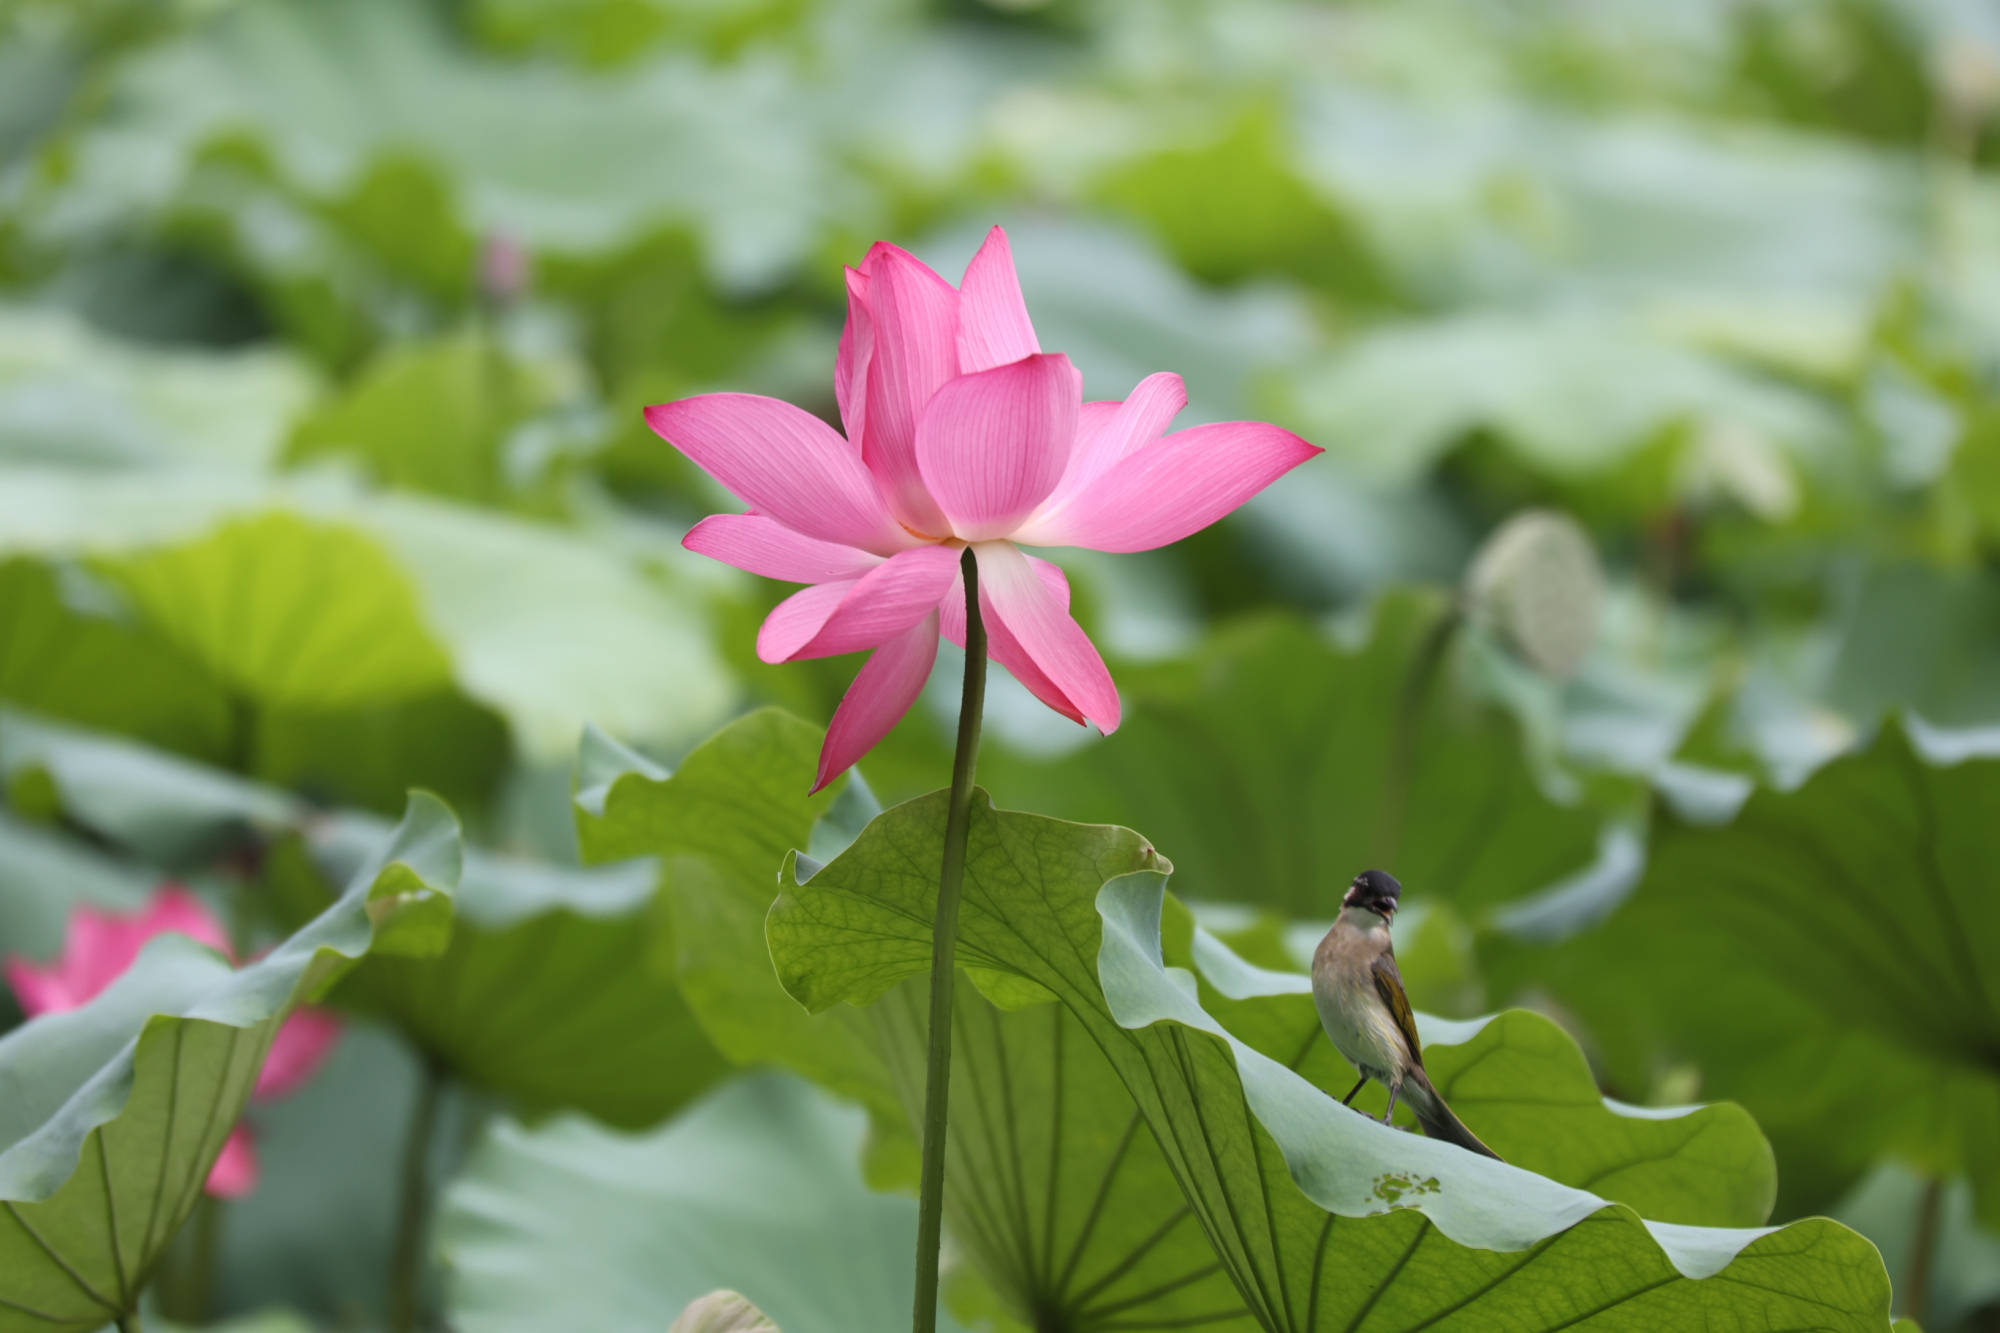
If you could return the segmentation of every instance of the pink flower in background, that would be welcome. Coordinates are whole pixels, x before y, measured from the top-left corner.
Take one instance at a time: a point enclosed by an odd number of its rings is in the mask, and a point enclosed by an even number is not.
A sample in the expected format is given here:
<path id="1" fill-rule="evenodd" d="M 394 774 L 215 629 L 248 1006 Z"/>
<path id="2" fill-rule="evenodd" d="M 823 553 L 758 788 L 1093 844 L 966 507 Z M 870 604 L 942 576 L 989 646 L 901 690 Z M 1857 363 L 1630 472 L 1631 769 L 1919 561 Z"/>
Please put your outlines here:
<path id="1" fill-rule="evenodd" d="M 990 654 L 1051 709 L 1110 734 L 1121 717 L 1117 691 L 1097 649 L 1069 613 L 1069 586 L 1061 569 L 1020 549 L 1057 545 L 1130 553 L 1170 544 L 1214 523 L 1320 449 L 1275 425 L 1237 421 L 1167 433 L 1187 397 L 1179 375 L 1149 375 L 1121 402 L 1083 402 L 1080 375 L 1064 355 L 1042 353 L 1023 300 L 1005 232 L 996 226 L 956 287 L 899 247 L 879 242 L 847 277 L 849 312 L 835 367 L 835 391 L 846 437 L 801 408 L 765 396 L 713 393 L 647 408 L 650 427 L 750 506 L 750 512 L 705 518 L 685 538 L 687 548 L 765 577 L 810 585 L 776 607 L 758 634 L 758 655 L 771 663 L 873 650 L 831 720 L 814 790 L 823 787 L 882 739 L 911 706 L 930 674 L 941 633 L 963 644 L 965 613 L 959 553 L 973 549 Z"/>
<path id="2" fill-rule="evenodd" d="M 97 996 L 128 969 L 148 941 L 161 934 L 182 934 L 226 955 L 231 951 L 224 930 L 201 901 L 183 886 L 168 884 L 158 890 L 141 913 L 129 917 L 82 906 L 70 916 L 64 950 L 57 960 L 43 968 L 19 956 L 7 958 L 6 976 L 24 1011 L 30 1016 L 79 1008 Z"/>
<path id="3" fill-rule="evenodd" d="M 46 967 L 14 955 L 5 960 L 5 976 L 25 1012 L 29 1017 L 78 1008 L 98 996 L 129 968 L 149 941 L 162 934 L 183 934 L 229 957 L 231 950 L 223 927 L 196 896 L 180 885 L 164 885 L 137 915 L 119 915 L 81 906 L 72 913 L 62 955 Z M 340 1034 L 339 1021 L 322 1011 L 300 1009 L 277 1032 L 252 1094 L 261 1101 L 282 1098 L 302 1086 L 326 1059 Z M 255 1147 L 245 1127 L 234 1129 L 206 1182 L 207 1193 L 235 1198 L 253 1191 L 259 1175 Z"/>

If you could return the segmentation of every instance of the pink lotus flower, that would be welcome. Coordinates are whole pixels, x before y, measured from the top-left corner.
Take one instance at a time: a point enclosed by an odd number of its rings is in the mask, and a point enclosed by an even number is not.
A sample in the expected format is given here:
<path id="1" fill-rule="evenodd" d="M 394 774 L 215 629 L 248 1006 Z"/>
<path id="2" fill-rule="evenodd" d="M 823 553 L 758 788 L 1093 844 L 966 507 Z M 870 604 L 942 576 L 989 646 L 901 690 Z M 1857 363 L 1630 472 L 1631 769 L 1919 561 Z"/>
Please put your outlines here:
<path id="1" fill-rule="evenodd" d="M 16 955 L 5 960 L 5 976 L 26 1014 L 31 1017 L 78 1008 L 95 998 L 128 969 L 148 942 L 160 934 L 182 934 L 229 957 L 232 953 L 224 929 L 197 897 L 180 885 L 164 885 L 139 914 L 124 916 L 79 906 L 70 917 L 64 951 L 54 963 L 42 967 Z M 252 1093 L 259 1101 L 285 1097 L 305 1083 L 329 1055 L 340 1034 L 339 1021 L 324 1012 L 310 1009 L 296 1012 L 278 1030 Z M 254 1190 L 259 1172 L 255 1146 L 246 1127 L 238 1126 L 231 1134 L 206 1183 L 208 1194 L 236 1198 Z"/>
<path id="2" fill-rule="evenodd" d="M 770 663 L 873 650 L 831 720 L 814 790 L 823 787 L 882 739 L 911 706 L 930 674 L 940 632 L 963 644 L 965 613 L 959 553 L 973 549 L 991 655 L 1051 709 L 1110 734 L 1121 717 L 1117 689 L 1090 638 L 1071 616 L 1064 572 L 1021 547 L 1067 546 L 1132 553 L 1176 542 L 1218 520 L 1320 449 L 1274 425 L 1239 421 L 1165 433 L 1188 398 L 1179 375 L 1149 375 L 1121 402 L 1083 402 L 1080 375 L 1064 355 L 1042 353 L 1023 300 L 1005 232 L 995 227 L 957 288 L 898 246 L 879 242 L 847 277 L 849 313 L 835 365 L 835 391 L 846 437 L 801 408 L 768 397 L 722 392 L 649 407 L 650 427 L 750 506 L 749 513 L 710 516 L 688 533 L 686 547 L 762 576 L 811 585 L 779 604 L 759 631 L 758 655 Z"/>

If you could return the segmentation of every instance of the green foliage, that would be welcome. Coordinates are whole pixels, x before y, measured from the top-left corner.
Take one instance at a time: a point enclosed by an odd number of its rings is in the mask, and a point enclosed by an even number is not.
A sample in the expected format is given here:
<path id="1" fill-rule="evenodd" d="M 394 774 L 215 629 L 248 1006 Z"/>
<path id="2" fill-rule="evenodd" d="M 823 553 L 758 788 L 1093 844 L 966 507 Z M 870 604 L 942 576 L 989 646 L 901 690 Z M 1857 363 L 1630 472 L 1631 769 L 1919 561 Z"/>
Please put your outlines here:
<path id="1" fill-rule="evenodd" d="M 376 956 L 353 968 L 334 994 L 334 1003 L 397 1023 L 427 1057 L 527 1111 L 580 1108 L 613 1124 L 651 1125 L 715 1079 L 722 1063 L 688 1016 L 671 967 L 672 952 L 653 899 L 654 868 L 644 862 L 592 871 L 475 851 L 465 854 L 456 897 L 456 926 L 422 959 Z M 261 888 L 278 920 L 293 926 L 321 914 L 391 830 L 388 822 L 364 813 L 315 809 L 281 791 L 140 748 L 0 712 L 0 772 L 16 790 L 38 792 L 46 810 L 153 863 L 181 869 L 246 851 L 262 863 Z M 0 867 L 18 858 L 23 870 L 73 865 L 81 856 L 26 830 L 0 843 Z M 137 873 L 132 867 L 84 867 L 104 895 Z"/>
<path id="2" fill-rule="evenodd" d="M 1181 265 L 1197 276 L 1218 282 L 1265 270 L 1289 271 L 1355 300 L 1380 302 L 1389 297 L 1386 277 L 1378 271 L 1356 227 L 1300 178 L 1277 115 L 1266 107 L 1245 114 L 1210 144 L 1188 149 L 1169 149 L 1108 173 L 1097 189 L 1107 203 L 1151 222 Z M 1202 191 L 1177 188 L 1190 177 L 1205 181 Z"/>
<path id="3" fill-rule="evenodd" d="M 1819 1327 L 1879 1306 L 1880 1276 L 1848 1234 L 1795 1219 L 1825 1209 L 1881 1244 L 1904 1326 L 1968 1333 L 1992 1318 L 1996 1115 L 1984 756 L 1947 757 L 1927 727 L 2000 724 L 1999 31 L 1982 5 L 1906 0 L 1297 3 L 701 0 L 19 0 L 0 23 L 0 956 L 53 957 L 77 904 L 130 910 L 170 875 L 236 911 L 247 958 L 333 899 L 418 786 L 452 801 L 474 831 L 449 945 L 435 959 L 364 958 L 336 990 L 350 1023 L 332 1062 L 295 1100 L 252 1108 L 266 1180 L 222 1222 L 217 1319 L 379 1326 L 401 1138 L 424 1062 L 450 1071 L 431 1176 L 479 1213 L 453 1302 L 475 1324 L 661 1325 L 733 1277 L 698 1240 L 704 1211 L 734 1218 L 745 1293 L 791 1330 L 896 1327 L 903 1309 L 889 1234 L 851 1318 L 751 1284 L 823 1240 L 748 1207 L 771 1190 L 751 1136 L 696 1103 L 732 1065 L 777 1065 L 865 1108 L 807 1154 L 842 1208 L 889 1210 L 854 1182 L 908 1186 L 923 1042 L 917 979 L 809 1014 L 780 985 L 765 928 L 787 853 L 834 865 L 790 892 L 829 895 L 877 804 L 861 781 L 808 798 L 821 731 L 858 662 L 758 663 L 754 628 L 784 590 L 681 551 L 688 524 L 733 503 L 643 425 L 641 406 L 715 388 L 778 395 L 832 420 L 842 265 L 887 238 L 955 275 L 995 221 L 1007 225 L 1038 335 L 1110 399 L 1160 369 L 1186 377 L 1183 423 L 1269 418 L 1330 451 L 1208 533 L 1142 556 L 1054 551 L 1124 696 L 1126 727 L 1106 741 L 1079 733 L 995 672 L 980 777 L 1009 806 L 1138 829 L 1180 868 L 1156 935 L 1145 903 L 1074 885 L 1059 986 L 1033 958 L 965 959 L 947 1205 L 961 1321 L 997 1332 L 1296 1323 L 1343 1328 L 1542 1326 L 1571 1289 L 1665 1284 L 1585 1326 Z M 1569 1229 L 1535 1232 L 1535 1191 L 1510 1215 L 1529 1250 L 1467 1249 L 1422 1219 L 1459 1176 L 1381 1167 L 1401 1208 L 1363 1219 L 1314 1203 L 1329 1143 L 1423 1154 L 1420 1139 L 1267 1114 L 1266 1094 L 1347 1091 L 1295 972 L 1352 873 L 1375 863 L 1409 886 L 1396 942 L 1417 1004 L 1477 1021 L 1425 1021 L 1432 1069 L 1463 1115 L 1518 1166 L 1604 1203 Z M 900 800 L 942 780 L 954 695 L 942 678 L 865 767 L 874 791 Z M 724 1139 L 737 1154 L 697 1198 L 659 1174 L 595 1226 L 591 1201 L 654 1144 L 659 1171 Z M 1793 1225 L 1713 1256 L 1718 1276 L 1676 1277 L 1673 1227 L 1753 1227 Z M 468 1183 L 457 1153 L 497 1110 L 661 1128 L 634 1144 L 570 1119 L 493 1136 Z M 889 976 L 928 952 L 918 866 L 856 892 L 907 891 Z M 824 1106 L 791 1086 L 757 1134 L 820 1123 Z M 857 939 L 787 955 L 822 980 L 868 954 Z M 1026 931 L 1046 904 L 1012 883 L 980 905 Z M 158 1262 L 170 1288 L 193 1277 L 188 1243 Z M 574 813 L 564 770 L 590 727 Z"/>
<path id="4" fill-rule="evenodd" d="M 109 578 L 129 587 L 139 610 L 160 622 L 160 633 L 196 654 L 225 688 L 248 693 L 251 702 L 311 710 L 313 717 L 387 705 L 414 707 L 448 687 L 507 719 L 517 750 L 544 757 L 567 752 L 584 717 L 654 740 L 686 743 L 719 717 L 733 692 L 716 652 L 696 630 L 703 621 L 689 593 L 653 582 L 628 552 L 544 525 L 410 495 L 361 496 L 335 486 L 280 487 L 254 477 L 194 470 L 128 471 L 109 478 L 27 468 L 0 478 L 0 550 L 16 545 L 46 556 L 90 553 Z M 460 745 L 481 722 L 447 706 L 452 715 L 430 717 Z M 237 597 L 246 607 L 275 606 L 279 612 L 233 624 Z M 436 763 L 415 750 L 400 757 L 403 764 Z"/>
<path id="5" fill-rule="evenodd" d="M 418 795 L 401 824 L 364 864 L 335 903 L 256 964 L 235 971 L 215 953 L 183 939 L 169 938 L 150 946 L 132 970 L 89 1005 L 38 1019 L 0 1041 L 0 1070 L 16 1093 L 0 1112 L 0 1203 L 13 1221 L 0 1278 L 0 1327 L 93 1329 L 135 1310 L 143 1283 L 190 1210 L 257 1076 L 272 1037 L 293 1005 L 321 994 L 340 972 L 374 947 L 414 955 L 442 947 L 458 868 L 458 825 L 440 802 Z"/>
<path id="6" fill-rule="evenodd" d="M 273 460 L 289 421 L 309 403 L 316 387 L 313 376 L 290 353 L 271 347 L 225 353 L 191 349 L 162 350 L 105 337 L 78 319 L 55 309 L 7 307 L 0 310 L 0 460 L 96 467 L 130 466 L 172 457 L 219 465 L 260 466 Z"/>
<path id="7" fill-rule="evenodd" d="M 472 852 L 467 858 L 458 898 L 459 920 L 448 947 L 435 959 L 372 958 L 354 970 L 332 998 L 335 1005 L 395 1023 L 424 1056 L 483 1090 L 503 1096 L 527 1114 L 576 1109 L 614 1126 L 639 1129 L 654 1124 L 716 1079 L 724 1065 L 689 1016 L 671 968 L 671 940 L 661 938 L 653 900 L 654 868 L 641 862 L 591 872 Z M 277 847 L 266 869 L 268 884 L 295 912 L 318 901 L 374 836 L 374 819 L 349 815 L 316 823 L 310 843 L 295 837 Z"/>
<path id="8" fill-rule="evenodd" d="M 1440 598 L 1406 594 L 1380 603 L 1366 644 L 1344 649 L 1303 623 L 1274 619 L 1224 630 L 1190 659 L 1123 674 L 1126 720 L 1115 739 L 1052 759 L 991 762 L 986 778 L 1002 795 L 1021 803 L 1050 804 L 1076 817 L 1170 831 L 1182 889 L 1189 897 L 1259 904 L 1307 921 L 1329 915 L 1354 874 L 1370 865 L 1389 865 L 1429 900 L 1482 909 L 1526 895 L 1589 863 L 1598 821 L 1587 809 L 1550 799 L 1539 785 L 1517 720 L 1453 687 L 1456 619 Z"/>
<path id="9" fill-rule="evenodd" d="M 687 1004 L 718 1049 L 736 1063 L 780 1062 L 845 1095 L 887 1110 L 896 1104 L 882 1093 L 887 1077 L 862 1036 L 837 1024 L 811 1021 L 774 983 L 763 941 L 763 922 L 776 890 L 776 870 L 790 849 L 808 844 L 816 818 L 831 804 L 831 793 L 810 797 L 820 738 L 818 730 L 778 710 L 762 710 L 732 724 L 692 752 L 673 775 L 607 748 L 591 756 L 578 803 L 579 839 L 586 861 L 603 864 L 648 857 L 660 875 L 650 968 L 677 977 Z"/>
<path id="10" fill-rule="evenodd" d="M 513 370 L 504 351 L 489 339 L 466 337 L 429 345 L 404 345 L 370 363 L 344 395 L 303 422 L 294 434 L 287 454 L 296 462 L 349 451 L 365 460 L 371 475 L 386 484 L 494 505 L 507 495 L 504 450 L 505 432 L 521 414 Z"/>
<path id="11" fill-rule="evenodd" d="M 219 758 L 229 744 L 232 721 L 229 696 L 221 684 L 166 640 L 123 616 L 97 614 L 72 606 L 64 595 L 62 570 L 27 560 L 0 561 L 0 694 L 8 703 L 99 729 L 120 732 L 163 747 L 206 758 Z M 145 669 L 145 688 L 115 689 L 115 682 L 127 679 L 137 666 Z"/>
<path id="12" fill-rule="evenodd" d="M 207 667 L 233 692 L 258 704 L 335 708 L 401 700 L 445 685 L 452 663 L 423 625 L 414 590 L 384 550 L 362 533 L 279 514 L 229 523 L 189 543 L 99 561 L 99 568 L 173 644 Z"/>
<path id="13" fill-rule="evenodd" d="M 970 836 L 959 960 L 974 973 L 1002 973 L 1053 997 L 1082 1023 L 1126 1085 L 1228 1274 L 1261 1327 L 1318 1328 L 1323 1311 L 1405 1328 L 1451 1316 L 1553 1329 L 1616 1308 L 1622 1317 L 1663 1324 L 1736 1309 L 1773 1328 L 1796 1319 L 1878 1329 L 1886 1315 L 1887 1284 L 1872 1246 L 1839 1226 L 1812 1220 L 1770 1233 L 1647 1225 L 1631 1209 L 1549 1179 L 1391 1129 L 1347 1109 L 1282 1064 L 1240 1040 L 1198 1004 L 1185 974 L 1162 955 L 1164 860 L 1131 831 L 1001 812 L 978 800 Z M 926 922 L 944 816 L 941 796 L 900 806 L 872 823 L 843 855 L 801 883 L 794 878 L 770 915 L 771 952 L 787 989 L 811 1009 L 875 1001 L 926 963 Z M 1665 1171 L 1714 1169 L 1693 1154 L 1672 1158 Z M 1415 1261 L 1424 1281 L 1396 1281 Z"/>
<path id="14" fill-rule="evenodd" d="M 1087 1030 L 1058 1005 L 1017 1012 L 997 1008 L 967 984 L 960 991 L 952 1111 L 953 1155 L 946 1196 L 954 1230 L 1001 1301 L 1021 1318 L 1063 1316 L 1083 1328 L 1120 1318 L 1171 1321 L 1234 1303 L 1233 1289 L 1177 1191 L 1165 1161 Z M 584 795 L 579 819 L 586 848 L 601 856 L 655 855 L 665 871 L 664 898 L 685 941 L 679 962 L 688 1000 L 719 1045 L 740 1063 L 775 1062 L 860 1100 L 876 1116 L 870 1162 L 876 1177 L 914 1184 L 912 1128 L 920 1119 L 925 1042 L 924 991 L 915 983 L 899 986 L 874 1009 L 807 1014 L 776 984 L 763 934 L 774 886 L 770 869 L 797 845 L 831 857 L 875 812 L 865 789 L 852 782 L 833 802 L 808 796 L 820 733 L 787 715 L 767 710 L 736 723 L 692 754 L 672 779 L 629 772 Z"/>

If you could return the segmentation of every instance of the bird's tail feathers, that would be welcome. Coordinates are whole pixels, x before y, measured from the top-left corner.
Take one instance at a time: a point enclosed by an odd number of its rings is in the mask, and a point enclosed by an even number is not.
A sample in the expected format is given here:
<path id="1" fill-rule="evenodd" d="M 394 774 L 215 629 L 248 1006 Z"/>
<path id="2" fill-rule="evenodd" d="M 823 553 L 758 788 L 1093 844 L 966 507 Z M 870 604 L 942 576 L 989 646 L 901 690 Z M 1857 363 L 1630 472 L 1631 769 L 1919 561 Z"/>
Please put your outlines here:
<path id="1" fill-rule="evenodd" d="M 1469 1151 L 1498 1160 L 1504 1160 L 1476 1136 L 1454 1113 L 1430 1083 L 1425 1073 L 1421 1069 L 1411 1071 L 1404 1083 L 1403 1094 L 1427 1136 L 1450 1142 Z"/>

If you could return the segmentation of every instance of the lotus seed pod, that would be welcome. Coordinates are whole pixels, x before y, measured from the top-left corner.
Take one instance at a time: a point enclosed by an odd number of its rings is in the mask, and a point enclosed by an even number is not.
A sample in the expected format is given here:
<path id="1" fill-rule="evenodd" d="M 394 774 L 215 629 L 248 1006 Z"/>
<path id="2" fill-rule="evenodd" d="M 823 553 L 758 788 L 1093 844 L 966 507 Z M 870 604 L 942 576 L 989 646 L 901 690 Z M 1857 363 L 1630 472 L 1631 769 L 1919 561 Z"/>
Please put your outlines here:
<path id="1" fill-rule="evenodd" d="M 1533 509 L 1514 516 L 1492 534 L 1473 561 L 1466 578 L 1466 593 L 1472 617 L 1491 628 L 1515 651 L 1537 669 L 1557 679 L 1567 678 L 1579 668 L 1595 640 L 1604 596 L 1604 580 L 1594 549 L 1580 525 L 1566 514 Z"/>
<path id="2" fill-rule="evenodd" d="M 672 1326 L 668 1333 L 779 1333 L 778 1328 L 746 1298 L 733 1290 L 718 1290 L 700 1298 L 688 1306 Z"/>

